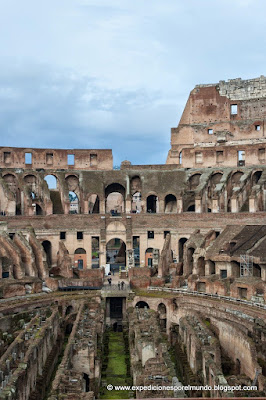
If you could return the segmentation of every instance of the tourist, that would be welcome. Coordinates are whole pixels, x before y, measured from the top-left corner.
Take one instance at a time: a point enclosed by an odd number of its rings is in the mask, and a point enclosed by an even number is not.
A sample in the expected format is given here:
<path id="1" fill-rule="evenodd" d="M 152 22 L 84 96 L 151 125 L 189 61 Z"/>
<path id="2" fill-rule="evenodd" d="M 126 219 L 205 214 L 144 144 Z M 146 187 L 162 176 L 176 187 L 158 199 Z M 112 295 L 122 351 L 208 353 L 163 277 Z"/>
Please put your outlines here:
<path id="1" fill-rule="evenodd" d="M 123 280 L 121 283 L 121 288 L 123 291 L 125 283 Z"/>
<path id="2" fill-rule="evenodd" d="M 118 281 L 118 288 L 120 291 L 120 285 L 121 287 L 120 281 Z"/>

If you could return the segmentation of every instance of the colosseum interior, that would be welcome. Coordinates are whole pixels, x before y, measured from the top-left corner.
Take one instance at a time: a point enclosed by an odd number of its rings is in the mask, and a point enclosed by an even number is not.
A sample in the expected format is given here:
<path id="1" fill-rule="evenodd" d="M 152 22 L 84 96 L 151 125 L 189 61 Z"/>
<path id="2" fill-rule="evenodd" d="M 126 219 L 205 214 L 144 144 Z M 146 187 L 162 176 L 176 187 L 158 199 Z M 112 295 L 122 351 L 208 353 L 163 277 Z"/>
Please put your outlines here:
<path id="1" fill-rule="evenodd" d="M 235 79 L 214 84 L 196 86 L 190 94 L 178 127 L 171 130 L 171 147 L 165 165 L 133 165 L 128 161 L 122 162 L 120 169 L 113 169 L 112 150 L 71 150 L 1 147 L 0 152 L 0 273 L 0 400 L 57 400 L 129 398 L 240 397 L 266 397 L 266 158 L 266 77 L 250 80 Z M 108 385 L 132 386 L 130 390 L 108 390 Z M 146 386 L 147 390 L 134 390 L 134 386 Z"/>

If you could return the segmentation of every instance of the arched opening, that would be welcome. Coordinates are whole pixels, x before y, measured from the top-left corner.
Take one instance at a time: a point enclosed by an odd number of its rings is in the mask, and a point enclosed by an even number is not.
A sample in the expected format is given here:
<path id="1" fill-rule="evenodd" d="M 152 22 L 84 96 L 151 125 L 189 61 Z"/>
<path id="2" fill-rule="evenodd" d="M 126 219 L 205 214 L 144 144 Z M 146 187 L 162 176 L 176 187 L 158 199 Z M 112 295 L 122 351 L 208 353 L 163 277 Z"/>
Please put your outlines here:
<path id="1" fill-rule="evenodd" d="M 84 388 L 84 392 L 89 392 L 90 390 L 90 381 L 89 376 L 85 373 L 83 373 Z"/>
<path id="2" fill-rule="evenodd" d="M 199 174 L 196 174 L 192 175 L 189 179 L 189 189 L 191 190 L 195 190 L 199 184 L 200 180 L 201 174 L 197 173 Z"/>
<path id="3" fill-rule="evenodd" d="M 157 308 L 158 313 L 163 316 L 166 315 L 166 310 L 167 312 L 165 304 L 161 303 L 160 303 Z"/>
<path id="4" fill-rule="evenodd" d="M 107 244 L 106 245 L 106 263 L 110 264 L 110 269 L 113 271 L 119 271 L 119 267 L 125 267 L 126 263 L 126 246 L 124 241 L 118 238 L 112 238 L 114 239 L 109 240 Z"/>
<path id="5" fill-rule="evenodd" d="M 44 249 L 46 255 L 46 259 L 48 267 L 50 268 L 52 265 L 52 246 L 50 241 L 46 240 L 42 242 L 42 245 Z"/>
<path id="6" fill-rule="evenodd" d="M 188 269 L 188 273 L 189 275 L 192 274 L 193 268 L 193 264 L 194 262 L 193 257 L 195 250 L 194 248 L 190 247 L 187 251 L 187 257 Z"/>
<path id="7" fill-rule="evenodd" d="M 70 211 L 69 209 L 69 213 L 72 214 L 78 214 L 79 212 L 79 201 L 78 197 L 75 192 L 71 191 L 69 191 Z"/>
<path id="8" fill-rule="evenodd" d="M 199 257 L 197 263 L 198 270 L 198 274 L 201 276 L 205 276 L 205 261 L 203 257 Z"/>
<path id="9" fill-rule="evenodd" d="M 178 243 L 179 257 L 179 262 L 183 262 L 184 258 L 184 245 L 188 239 L 186 238 L 180 238 Z"/>
<path id="10" fill-rule="evenodd" d="M 135 308 L 145 308 L 149 309 L 150 308 L 148 304 L 144 301 L 138 301 L 135 306 Z"/>
<path id="11" fill-rule="evenodd" d="M 74 263 L 76 269 L 77 267 L 80 271 L 81 270 L 87 267 L 87 263 L 86 252 L 84 248 L 77 248 L 74 253 Z"/>
<path id="12" fill-rule="evenodd" d="M 256 185 L 261 177 L 262 173 L 262 171 L 257 171 L 253 174 L 252 179 L 252 186 Z"/>
<path id="13" fill-rule="evenodd" d="M 147 208 L 147 212 L 150 213 L 157 213 L 158 211 L 158 197 L 155 195 L 151 195 L 147 197 L 147 202 L 146 200 Z"/>
<path id="14" fill-rule="evenodd" d="M 213 261 L 209 260 L 208 259 L 209 270 L 209 274 L 211 275 L 215 274 L 215 263 Z"/>
<path id="15" fill-rule="evenodd" d="M 39 204 L 34 205 L 36 206 L 36 215 L 43 215 L 43 210 Z"/>
<path id="16" fill-rule="evenodd" d="M 253 276 L 258 277 L 262 278 L 261 277 L 261 267 L 257 264 L 254 263 L 253 266 Z"/>
<path id="17" fill-rule="evenodd" d="M 57 189 L 57 178 L 53 175 L 46 175 L 44 179 L 47 183 L 49 190 L 53 189 Z"/>
<path id="18" fill-rule="evenodd" d="M 131 208 L 131 212 L 134 213 L 140 213 L 142 211 L 141 202 L 141 194 L 140 192 L 136 192 L 132 197 Z"/>
<path id="19" fill-rule="evenodd" d="M 195 212 L 195 204 L 192 204 L 187 208 L 187 212 Z"/>
<path id="20" fill-rule="evenodd" d="M 153 248 L 147 248 L 145 252 L 145 266 L 152 267 L 153 265 Z"/>
<path id="21" fill-rule="evenodd" d="M 182 162 L 182 151 L 180 151 L 179 156 L 179 163 L 181 166 Z"/>
<path id="22" fill-rule="evenodd" d="M 52 202 L 53 206 L 53 214 L 63 214 L 64 212 L 62 204 L 60 191 L 58 186 L 58 182 L 57 178 L 53 175 L 46 175 L 44 179 L 47 183 L 50 195 L 50 198 Z"/>
<path id="23" fill-rule="evenodd" d="M 0 258 L 0 262 L 2 265 L 2 279 L 7 279 L 11 277 L 12 277 L 12 272 L 11 268 L 12 264 L 10 260 L 6 257 L 2 257 Z"/>
<path id="24" fill-rule="evenodd" d="M 240 183 L 241 177 L 243 176 L 243 172 L 239 171 L 238 171 L 234 173 L 233 172 L 231 179 L 232 185 L 234 186 L 238 186 Z"/>
<path id="25" fill-rule="evenodd" d="M 125 212 L 125 189 L 121 184 L 117 183 L 112 183 L 106 187 L 105 192 L 106 209 L 106 213 L 110 213 L 114 216 Z"/>
<path id="26" fill-rule="evenodd" d="M 67 324 L 65 329 L 65 333 L 68 337 L 70 335 L 72 331 L 73 325 L 74 324 L 70 323 L 68 324 Z"/>
<path id="27" fill-rule="evenodd" d="M 231 199 L 228 199 L 227 206 L 227 212 L 231 212 Z"/>
<path id="28" fill-rule="evenodd" d="M 73 306 L 71 305 L 69 305 L 66 309 L 65 315 L 70 315 L 68 314 L 72 313 L 73 309 Z"/>
<path id="29" fill-rule="evenodd" d="M 94 237 L 93 236 L 91 240 L 92 252 L 91 256 L 92 260 L 92 268 L 99 268 L 100 264 L 99 263 L 99 237 L 97 236 Z"/>
<path id="30" fill-rule="evenodd" d="M 135 213 L 139 213 L 142 211 L 141 202 L 141 195 L 142 185 L 141 180 L 139 176 L 135 176 L 131 179 L 130 184 L 130 191 L 132 200 L 131 201 L 131 212 Z"/>
<path id="31" fill-rule="evenodd" d="M 168 194 L 165 198 L 165 213 L 176 213 L 177 211 L 177 200 L 175 196 L 171 194 Z"/>
<path id="32" fill-rule="evenodd" d="M 88 203 L 88 213 L 91 214 L 99 214 L 100 210 L 100 203 L 99 196 L 96 194 L 92 194 L 89 196 Z"/>
<path id="33" fill-rule="evenodd" d="M 7 175 L 3 176 L 3 179 L 7 185 L 9 190 L 14 194 L 14 197 L 16 201 L 16 209 L 15 214 L 17 215 L 21 215 L 21 192 L 19 187 L 18 186 L 18 182 L 16 176 L 12 174 L 5 174 Z"/>
<path id="34" fill-rule="evenodd" d="M 31 199 L 35 199 L 38 198 L 37 191 L 37 178 L 34 176 L 36 175 L 27 175 L 24 177 L 24 181 L 26 186 L 26 190 L 28 195 Z"/>

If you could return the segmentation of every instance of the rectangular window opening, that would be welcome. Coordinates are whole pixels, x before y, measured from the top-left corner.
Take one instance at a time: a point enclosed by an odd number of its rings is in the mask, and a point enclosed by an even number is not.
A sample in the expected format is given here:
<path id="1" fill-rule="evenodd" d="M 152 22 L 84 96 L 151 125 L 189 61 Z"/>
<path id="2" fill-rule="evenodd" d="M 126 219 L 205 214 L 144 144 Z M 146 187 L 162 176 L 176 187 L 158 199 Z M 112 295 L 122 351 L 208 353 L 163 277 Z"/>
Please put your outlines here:
<path id="1" fill-rule="evenodd" d="M 238 112 L 238 108 L 237 104 L 231 104 L 231 115 L 236 115 Z"/>
<path id="2" fill-rule="evenodd" d="M 238 153 L 238 166 L 245 166 L 245 151 L 243 150 L 239 150 Z"/>
<path id="3" fill-rule="evenodd" d="M 220 270 L 220 275 L 222 280 L 223 279 L 227 278 L 227 270 Z"/>
<path id="4" fill-rule="evenodd" d="M 260 131 L 261 128 L 260 125 L 255 125 L 255 129 L 256 131 Z"/>
<path id="5" fill-rule="evenodd" d="M 82 240 L 83 238 L 83 232 L 77 232 L 77 238 L 78 240 Z"/>
<path id="6" fill-rule="evenodd" d="M 164 231 L 164 238 L 166 238 L 167 234 L 170 234 L 170 231 Z"/>
<path id="7" fill-rule="evenodd" d="M 216 160 L 219 164 L 219 162 L 223 162 L 224 160 L 224 155 L 223 151 L 216 151 Z"/>
<path id="8" fill-rule="evenodd" d="M 213 134 L 213 129 L 208 129 L 208 134 L 211 135 Z"/>
<path id="9" fill-rule="evenodd" d="M 148 239 L 154 239 L 154 231 L 148 231 Z"/>
<path id="10" fill-rule="evenodd" d="M 46 164 L 51 165 L 53 164 L 53 153 L 47 153 L 46 156 Z"/>
<path id="11" fill-rule="evenodd" d="M 258 156 L 260 162 L 265 161 L 265 148 L 260 148 L 258 151 Z"/>
<path id="12" fill-rule="evenodd" d="M 25 153 L 25 164 L 32 164 L 32 153 Z"/>
<path id="13" fill-rule="evenodd" d="M 202 163 L 203 159 L 202 154 L 202 152 L 196 152 L 195 155 L 195 161 L 198 165 L 198 163 Z"/>
<path id="14" fill-rule="evenodd" d="M 11 152 L 4 152 L 4 163 L 6 164 L 11 163 Z"/>
<path id="15" fill-rule="evenodd" d="M 90 166 L 94 166 L 97 165 L 97 154 L 90 154 Z"/>
<path id="16" fill-rule="evenodd" d="M 74 165 L 75 163 L 75 155 L 73 154 L 68 154 L 67 157 L 67 161 L 68 165 Z"/>
<path id="17" fill-rule="evenodd" d="M 60 232 L 60 240 L 65 240 L 66 238 L 66 232 Z"/>

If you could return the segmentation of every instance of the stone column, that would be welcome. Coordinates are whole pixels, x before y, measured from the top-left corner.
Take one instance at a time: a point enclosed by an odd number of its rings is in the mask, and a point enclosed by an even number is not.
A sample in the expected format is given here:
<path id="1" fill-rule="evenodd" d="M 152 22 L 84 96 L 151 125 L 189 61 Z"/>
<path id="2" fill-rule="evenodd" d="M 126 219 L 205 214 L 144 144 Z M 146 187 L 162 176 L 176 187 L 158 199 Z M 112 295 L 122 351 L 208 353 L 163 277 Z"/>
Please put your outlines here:
<path id="1" fill-rule="evenodd" d="M 157 203 L 156 212 L 159 213 L 164 213 L 164 199 L 160 200 L 158 200 Z"/>
<path id="2" fill-rule="evenodd" d="M 88 204 L 89 204 L 88 200 L 84 200 L 84 204 L 83 202 L 84 206 L 84 214 L 88 214 L 88 210 L 89 212 L 88 208 L 89 208 Z"/>
<path id="3" fill-rule="evenodd" d="M 256 206 L 255 199 L 253 198 L 249 198 L 249 212 L 256 212 Z"/>
<path id="4" fill-rule="evenodd" d="M 135 265 L 134 254 L 134 250 L 132 249 L 128 249 L 127 252 L 127 264 L 128 268 L 133 268 Z"/>
<path id="5" fill-rule="evenodd" d="M 219 208 L 219 204 L 218 199 L 212 199 L 212 212 L 214 213 L 218 213 L 220 211 Z"/>
<path id="6" fill-rule="evenodd" d="M 125 211 L 128 215 L 130 213 L 131 209 L 131 200 L 130 195 L 128 195 L 125 202 L 125 207 L 126 207 Z"/>
<path id="7" fill-rule="evenodd" d="M 86 244 L 85 244 L 87 251 L 87 269 L 92 268 L 92 238 L 89 234 L 88 237 L 86 234 L 85 241 Z"/>
<path id="8" fill-rule="evenodd" d="M 99 248 L 100 252 L 99 257 L 99 263 L 100 267 L 106 264 L 106 241 L 104 240 L 105 241 L 100 240 Z"/>
<path id="9" fill-rule="evenodd" d="M 237 198 L 231 198 L 231 212 L 234 213 L 238 212 L 238 203 Z"/>
<path id="10" fill-rule="evenodd" d="M 195 199 L 195 213 L 200 213 L 202 212 L 202 208 L 201 199 Z"/>
<path id="11" fill-rule="evenodd" d="M 105 198 L 101 199 L 100 200 L 100 211 L 99 209 L 100 213 L 101 214 L 105 214 L 106 210 L 105 212 Z"/>
<path id="12" fill-rule="evenodd" d="M 182 213 L 183 211 L 183 202 L 182 198 L 178 198 L 177 201 L 177 213 Z"/>

